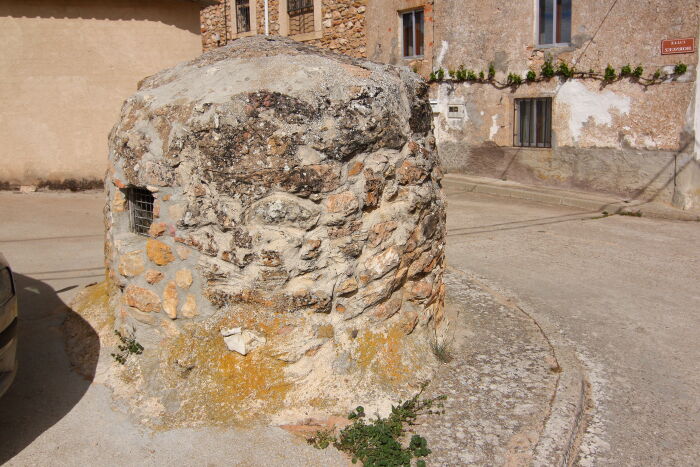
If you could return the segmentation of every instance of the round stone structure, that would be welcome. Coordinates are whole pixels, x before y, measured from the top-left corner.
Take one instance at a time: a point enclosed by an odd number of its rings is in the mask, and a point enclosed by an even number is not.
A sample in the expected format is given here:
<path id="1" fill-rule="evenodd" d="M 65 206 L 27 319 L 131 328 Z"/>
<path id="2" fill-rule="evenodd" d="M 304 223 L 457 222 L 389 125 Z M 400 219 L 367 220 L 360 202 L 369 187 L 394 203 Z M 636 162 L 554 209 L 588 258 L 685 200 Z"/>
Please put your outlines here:
<path id="1" fill-rule="evenodd" d="M 289 420 L 302 415 L 342 413 L 359 404 L 378 410 L 414 392 L 431 374 L 435 361 L 429 346 L 444 328 L 444 282 L 445 201 L 440 186 L 441 173 L 432 132 L 427 84 L 409 70 L 350 58 L 281 38 L 248 37 L 145 79 L 123 106 L 120 119 L 110 135 L 109 167 L 106 179 L 106 257 L 117 330 L 144 346 L 142 355 L 129 355 L 121 379 L 131 385 L 133 404 L 170 425 L 237 421 L 255 417 Z"/>

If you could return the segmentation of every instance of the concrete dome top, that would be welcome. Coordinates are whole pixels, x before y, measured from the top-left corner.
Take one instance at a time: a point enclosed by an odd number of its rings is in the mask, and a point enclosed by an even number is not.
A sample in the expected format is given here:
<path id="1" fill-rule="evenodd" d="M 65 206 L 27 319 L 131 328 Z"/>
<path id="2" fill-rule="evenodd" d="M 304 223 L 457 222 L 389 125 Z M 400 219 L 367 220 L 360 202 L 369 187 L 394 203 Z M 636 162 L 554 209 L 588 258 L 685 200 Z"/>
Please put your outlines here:
<path id="1" fill-rule="evenodd" d="M 293 132 L 295 126 L 304 128 L 303 133 L 296 134 L 294 143 L 276 149 L 275 156 L 285 159 L 298 146 L 307 145 L 329 159 L 344 160 L 379 147 L 398 149 L 405 143 L 405 136 L 414 132 L 425 134 L 430 130 L 430 109 L 424 99 L 415 100 L 407 96 L 427 97 L 427 86 L 418 76 L 404 69 L 351 58 L 279 37 L 256 36 L 237 40 L 230 45 L 205 54 L 194 60 L 161 72 L 142 81 L 136 94 L 126 101 L 120 126 L 114 128 L 117 134 L 133 127 L 141 132 L 148 143 L 148 153 L 128 155 L 125 161 L 125 168 L 131 182 L 169 184 L 170 180 L 151 180 L 144 171 L 134 171 L 133 166 L 140 160 L 176 164 L 189 156 L 184 150 L 189 137 L 210 126 L 225 132 L 227 128 L 238 128 L 246 120 L 255 120 L 261 112 L 270 111 L 275 113 L 277 124 Z M 213 143 L 203 155 L 212 163 L 211 170 L 230 169 L 219 157 L 231 148 Z M 254 152 L 238 158 L 229 158 L 229 163 L 235 160 L 237 173 L 260 168 L 260 153 Z M 260 128 L 262 136 L 273 136 L 268 129 Z M 352 144 L 337 144 L 344 139 L 352 139 Z M 139 172 L 142 180 L 131 179 Z M 226 114 L 236 117 L 228 118 L 222 114 L 222 107 Z M 161 118 L 167 112 L 169 120 Z"/>

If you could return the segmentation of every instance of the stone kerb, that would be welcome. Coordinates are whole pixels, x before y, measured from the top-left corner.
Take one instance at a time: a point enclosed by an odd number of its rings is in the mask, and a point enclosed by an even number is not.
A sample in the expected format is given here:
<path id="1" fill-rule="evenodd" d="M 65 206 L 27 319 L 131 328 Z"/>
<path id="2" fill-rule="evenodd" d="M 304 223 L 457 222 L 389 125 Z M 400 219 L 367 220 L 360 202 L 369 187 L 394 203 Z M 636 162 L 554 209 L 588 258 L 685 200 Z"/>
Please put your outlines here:
<path id="1" fill-rule="evenodd" d="M 389 402 L 412 393 L 421 381 L 430 377 L 434 361 L 429 342 L 443 329 L 445 208 L 425 83 L 409 71 L 334 54 L 285 39 L 246 38 L 142 81 L 138 92 L 126 101 L 110 137 L 110 168 L 107 175 L 106 260 L 113 287 L 112 301 L 119 331 L 135 337 L 146 349 L 121 368 L 123 388 L 139 411 L 170 425 L 239 421 L 247 418 L 272 416 L 287 419 L 311 413 L 340 413 L 360 403 L 369 408 L 385 409 Z M 153 196 L 152 221 L 146 235 L 133 232 L 134 189 L 145 189 Z"/>

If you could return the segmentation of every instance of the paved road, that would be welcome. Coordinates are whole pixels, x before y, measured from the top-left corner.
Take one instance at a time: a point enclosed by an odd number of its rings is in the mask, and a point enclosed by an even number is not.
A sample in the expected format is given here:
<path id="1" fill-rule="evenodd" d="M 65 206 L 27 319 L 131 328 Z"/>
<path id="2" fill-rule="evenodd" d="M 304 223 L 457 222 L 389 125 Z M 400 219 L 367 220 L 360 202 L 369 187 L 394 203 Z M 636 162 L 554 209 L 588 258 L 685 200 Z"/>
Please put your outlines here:
<path id="1" fill-rule="evenodd" d="M 79 465 L 100 466 L 142 465 L 146 466 L 223 465 L 253 466 L 260 465 L 317 466 L 348 465 L 348 461 L 335 450 L 318 451 L 278 428 L 252 428 L 247 430 L 183 429 L 153 434 L 136 425 L 118 410 L 113 410 L 110 393 L 103 385 L 94 383 L 71 371 L 65 352 L 61 324 L 72 312 L 66 305 L 82 287 L 103 278 L 103 193 L 36 193 L 24 195 L 0 191 L 0 249 L 16 271 L 20 306 L 19 345 L 19 370 L 14 385 L 0 401 L 0 464 L 23 466 L 34 465 L 73 466 Z"/>
<path id="2" fill-rule="evenodd" d="M 448 223 L 448 258 L 451 266 L 471 271 L 515 293 L 534 313 L 554 343 L 574 348 L 589 370 L 596 408 L 582 447 L 581 465 L 697 465 L 700 442 L 700 289 L 700 224 L 619 217 L 592 219 L 593 213 L 458 192 L 460 187 L 447 185 L 449 196 Z M 22 364 L 15 386 L 0 402 L 0 461 L 15 465 L 94 465 L 94 453 L 99 449 L 101 465 L 203 463 L 254 462 L 244 448 L 253 441 L 265 447 L 268 463 L 291 456 L 308 465 L 333 465 L 341 459 L 320 458 L 279 431 L 221 432 L 202 430 L 184 430 L 151 436 L 140 431 L 117 411 L 111 411 L 108 391 L 69 371 L 59 330 L 68 301 L 81 286 L 101 279 L 102 259 L 101 194 L 44 194 L 20 195 L 0 191 L 0 247 L 18 272 L 23 311 L 20 354 Z"/>
<path id="3" fill-rule="evenodd" d="M 531 309 L 549 337 L 558 344 L 573 347 L 587 368 L 595 400 L 594 417 L 584 438 L 579 465 L 649 466 L 672 465 L 699 465 L 700 450 L 700 223 L 656 220 L 616 216 L 594 220 L 595 214 L 569 208 L 545 206 L 522 201 L 464 193 L 458 185 L 448 184 L 448 259 L 451 266 L 471 271 L 511 291 Z"/>

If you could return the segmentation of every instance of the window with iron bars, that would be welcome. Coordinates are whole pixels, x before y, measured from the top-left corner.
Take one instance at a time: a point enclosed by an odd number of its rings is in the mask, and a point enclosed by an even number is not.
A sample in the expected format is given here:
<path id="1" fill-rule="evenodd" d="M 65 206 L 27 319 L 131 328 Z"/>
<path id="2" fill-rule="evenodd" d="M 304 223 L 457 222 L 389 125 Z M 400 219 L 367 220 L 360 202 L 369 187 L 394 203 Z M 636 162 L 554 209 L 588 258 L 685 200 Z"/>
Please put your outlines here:
<path id="1" fill-rule="evenodd" d="M 552 109 L 552 97 L 547 97 L 543 98 L 535 98 L 515 99 L 514 146 L 527 147 L 551 147 Z"/>
<path id="2" fill-rule="evenodd" d="M 250 0 L 235 0 L 235 4 L 236 22 L 237 33 L 251 32 L 250 4 Z"/>
<path id="3" fill-rule="evenodd" d="M 138 187 L 130 187 L 128 191 L 128 195 L 130 219 L 130 228 L 132 232 L 143 235 L 147 235 L 153 220 L 153 214 L 154 198 L 152 193 L 146 189 Z"/>
<path id="4" fill-rule="evenodd" d="M 288 6 L 287 10 L 289 18 L 289 35 L 301 34 L 314 32 L 314 9 L 313 0 L 288 0 Z"/>

